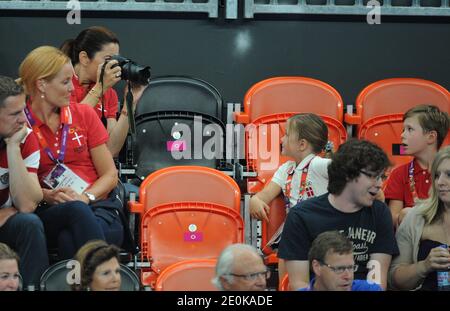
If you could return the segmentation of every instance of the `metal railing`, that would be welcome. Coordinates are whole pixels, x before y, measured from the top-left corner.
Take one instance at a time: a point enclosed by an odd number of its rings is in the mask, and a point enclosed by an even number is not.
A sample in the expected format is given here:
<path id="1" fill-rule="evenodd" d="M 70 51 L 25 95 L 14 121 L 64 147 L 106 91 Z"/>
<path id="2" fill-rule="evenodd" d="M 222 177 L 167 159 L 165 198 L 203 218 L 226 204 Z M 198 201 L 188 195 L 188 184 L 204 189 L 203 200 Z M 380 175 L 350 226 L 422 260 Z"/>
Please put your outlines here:
<path id="1" fill-rule="evenodd" d="M 226 19 L 238 19 L 239 5 L 244 5 L 244 18 L 251 19 L 257 14 L 317 14 L 340 15 L 367 15 L 376 6 L 369 0 L 79 0 L 65 0 L 0 0 L 0 10 L 70 10 L 74 2 L 80 5 L 81 10 L 92 11 L 134 11 L 157 12 L 198 13 L 205 13 L 210 18 L 218 18 L 220 5 L 225 5 L 224 15 Z M 449 0 L 371 0 L 379 2 L 380 15 L 415 16 L 450 16 Z"/>
<path id="2" fill-rule="evenodd" d="M 98 11 L 136 11 L 159 12 L 174 12 L 197 13 L 207 13 L 209 18 L 217 18 L 219 9 L 219 0 L 80 0 L 81 10 Z M 0 9 L 19 10 L 66 10 L 71 9 L 71 4 L 74 0 L 70 1 L 30 0 L 0 0 Z"/>
<path id="3" fill-rule="evenodd" d="M 254 18 L 254 14 L 319 14 L 342 15 L 367 15 L 374 7 L 373 1 L 368 4 L 368 0 L 245 0 L 244 7 L 244 18 Z M 449 0 L 378 0 L 381 15 L 416 16 L 450 16 Z"/>

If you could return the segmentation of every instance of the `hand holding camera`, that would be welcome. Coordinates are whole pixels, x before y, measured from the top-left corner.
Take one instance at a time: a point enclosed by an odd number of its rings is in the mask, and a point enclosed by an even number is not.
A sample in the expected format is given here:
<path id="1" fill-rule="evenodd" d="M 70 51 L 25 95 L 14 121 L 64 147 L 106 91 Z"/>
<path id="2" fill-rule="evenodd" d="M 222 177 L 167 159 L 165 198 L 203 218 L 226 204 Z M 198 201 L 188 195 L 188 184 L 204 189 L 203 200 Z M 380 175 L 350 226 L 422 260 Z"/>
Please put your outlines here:
<path id="1" fill-rule="evenodd" d="M 108 66 L 112 69 L 117 68 L 121 68 L 121 74 L 120 78 L 123 80 L 126 80 L 134 84 L 141 85 L 149 85 L 151 75 L 149 66 L 141 66 L 132 61 L 131 60 L 119 55 L 114 55 L 103 65 L 105 73 Z M 100 75 L 100 82 L 101 80 L 101 73 Z"/>
<path id="2" fill-rule="evenodd" d="M 99 77 L 99 82 L 103 88 L 109 85 L 105 83 L 105 79 L 109 78 L 112 82 L 111 86 L 121 79 L 127 81 L 127 87 L 128 91 L 125 95 L 125 103 L 124 108 L 121 113 L 128 116 L 129 127 L 132 134 L 136 134 L 136 128 L 133 115 L 136 103 L 142 95 L 147 85 L 149 84 L 151 75 L 149 66 L 141 66 L 132 61 L 131 60 L 119 55 L 114 55 L 102 65 Z M 115 72 L 115 75 L 111 74 Z"/>
<path id="3" fill-rule="evenodd" d="M 99 65 L 97 72 L 97 83 L 100 87 L 103 83 L 103 92 L 104 92 L 113 86 L 121 80 L 122 70 L 120 66 L 118 66 L 118 60 L 106 60 L 105 62 Z"/>
<path id="4" fill-rule="evenodd" d="M 136 106 L 140 99 L 142 95 L 148 86 L 149 85 L 143 85 L 139 84 L 131 83 L 131 91 L 133 95 L 133 111 L 135 110 Z M 124 98 L 127 98 L 127 95 L 129 91 L 129 85 L 126 85 L 124 89 Z"/>

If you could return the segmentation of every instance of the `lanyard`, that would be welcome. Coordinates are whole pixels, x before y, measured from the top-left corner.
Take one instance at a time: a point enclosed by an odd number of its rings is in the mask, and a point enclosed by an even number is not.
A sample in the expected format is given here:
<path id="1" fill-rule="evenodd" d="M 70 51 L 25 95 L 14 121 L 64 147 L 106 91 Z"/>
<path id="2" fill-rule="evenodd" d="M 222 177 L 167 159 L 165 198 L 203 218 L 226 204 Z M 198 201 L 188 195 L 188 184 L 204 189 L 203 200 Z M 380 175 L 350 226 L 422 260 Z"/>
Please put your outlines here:
<path id="1" fill-rule="evenodd" d="M 40 145 L 51 160 L 56 163 L 62 163 L 65 157 L 66 150 L 67 144 L 67 139 L 69 128 L 69 122 L 67 122 L 69 112 L 63 108 L 61 109 L 62 117 L 64 123 L 61 135 L 61 145 L 60 152 L 58 158 L 55 158 L 45 138 L 36 123 L 31 113 L 27 107 L 25 107 L 24 111 L 26 115 L 27 119 L 36 135 L 38 139 Z"/>
<path id="2" fill-rule="evenodd" d="M 418 197 L 415 185 L 414 176 L 414 160 L 412 160 L 409 165 L 408 173 L 410 190 L 413 200 L 413 202 L 416 202 L 418 199 Z"/>
<path id="3" fill-rule="evenodd" d="M 307 176 L 310 164 L 314 157 L 306 164 L 306 165 L 303 169 L 300 183 L 299 188 L 299 194 L 298 198 L 297 203 L 302 199 L 307 187 L 306 188 L 306 184 Z M 291 185 L 295 168 L 288 176 L 286 183 L 285 198 L 286 207 L 288 208 L 290 207 L 291 189 Z M 308 197 L 310 196 L 314 196 L 313 190 L 311 188 L 308 192 Z"/>

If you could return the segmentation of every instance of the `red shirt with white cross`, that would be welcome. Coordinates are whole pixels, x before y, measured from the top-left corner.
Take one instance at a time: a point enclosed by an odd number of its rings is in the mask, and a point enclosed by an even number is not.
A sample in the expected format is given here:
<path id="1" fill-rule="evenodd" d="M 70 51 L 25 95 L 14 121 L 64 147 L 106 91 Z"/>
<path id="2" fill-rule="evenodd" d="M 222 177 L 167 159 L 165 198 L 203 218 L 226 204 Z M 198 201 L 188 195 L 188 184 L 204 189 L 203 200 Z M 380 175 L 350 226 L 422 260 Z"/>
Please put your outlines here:
<path id="1" fill-rule="evenodd" d="M 94 183 L 99 177 L 90 154 L 89 150 L 107 142 L 109 138 L 108 133 L 93 109 L 88 105 L 71 103 L 69 107 L 63 108 L 69 110 L 71 116 L 71 120 L 68 131 L 66 152 L 63 163 L 73 171 L 77 175 L 90 184 Z M 61 145 L 62 124 L 55 133 L 34 114 L 31 107 L 27 106 L 31 114 L 48 145 L 54 157 L 57 158 L 59 154 Z M 38 176 L 42 187 L 48 188 L 42 181 L 50 172 L 55 164 L 41 147 L 41 160 L 38 172 Z"/>
<path id="2" fill-rule="evenodd" d="M 118 97 L 116 91 L 112 88 L 105 91 L 101 100 L 97 104 L 94 109 L 100 119 L 101 119 L 102 115 L 102 109 L 101 102 L 103 102 L 104 106 L 104 111 L 106 119 L 111 118 L 115 119 L 118 111 Z M 74 88 L 72 92 L 70 101 L 73 103 L 81 103 L 86 96 L 89 91 L 94 87 L 95 83 L 89 84 L 88 88 L 84 88 L 80 83 L 78 77 L 74 74 L 72 81 Z"/>
<path id="3" fill-rule="evenodd" d="M 410 162 L 399 166 L 394 169 L 389 176 L 384 192 L 386 200 L 397 200 L 402 201 L 405 207 L 414 207 L 414 202 L 411 190 L 409 176 L 409 168 Z M 413 164 L 414 170 L 413 176 L 415 185 L 414 185 L 419 199 L 426 199 L 429 195 L 429 191 L 432 181 L 430 174 L 427 169 L 423 169 L 415 159 Z"/>

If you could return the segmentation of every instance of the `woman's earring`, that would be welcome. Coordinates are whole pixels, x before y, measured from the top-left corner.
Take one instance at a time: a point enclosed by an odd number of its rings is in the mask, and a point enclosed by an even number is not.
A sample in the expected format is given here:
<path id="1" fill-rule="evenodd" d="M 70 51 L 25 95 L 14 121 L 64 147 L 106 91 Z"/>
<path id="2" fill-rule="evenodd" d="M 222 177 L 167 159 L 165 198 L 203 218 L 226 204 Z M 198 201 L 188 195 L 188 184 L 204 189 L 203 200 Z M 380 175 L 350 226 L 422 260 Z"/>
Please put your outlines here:
<path id="1" fill-rule="evenodd" d="M 43 93 L 39 96 L 43 99 L 45 98 L 45 97 L 44 93 Z"/>

